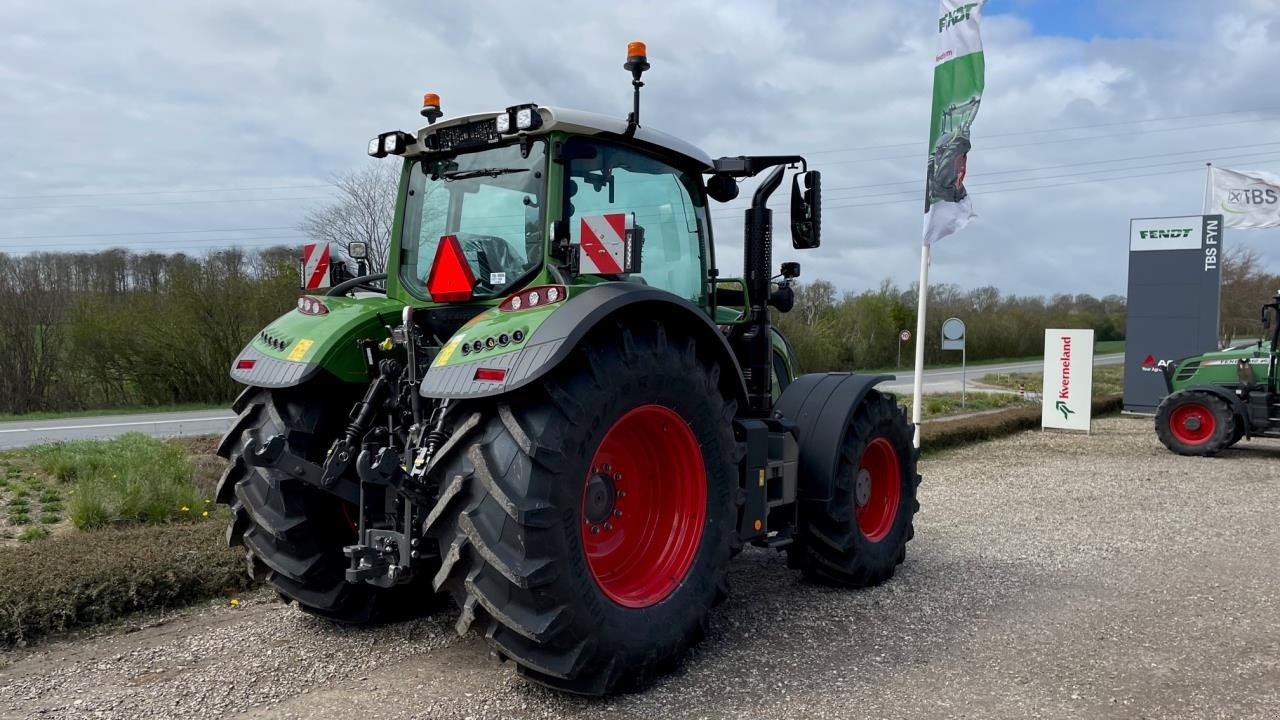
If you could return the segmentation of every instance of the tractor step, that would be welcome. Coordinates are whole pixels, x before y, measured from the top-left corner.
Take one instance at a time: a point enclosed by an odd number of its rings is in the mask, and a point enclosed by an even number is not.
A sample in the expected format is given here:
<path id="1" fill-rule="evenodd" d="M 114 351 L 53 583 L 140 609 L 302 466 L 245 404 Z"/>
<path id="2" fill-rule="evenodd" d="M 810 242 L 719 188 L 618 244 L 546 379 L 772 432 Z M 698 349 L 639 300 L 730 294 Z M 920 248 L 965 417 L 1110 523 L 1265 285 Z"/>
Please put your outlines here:
<path id="1" fill-rule="evenodd" d="M 742 540 L 765 547 L 780 548 L 790 544 L 795 525 L 797 486 L 798 447 L 794 423 L 780 418 L 764 419 L 739 419 L 734 422 L 735 434 L 745 452 L 740 463 L 740 483 L 744 498 L 739 520 L 739 535 Z"/>

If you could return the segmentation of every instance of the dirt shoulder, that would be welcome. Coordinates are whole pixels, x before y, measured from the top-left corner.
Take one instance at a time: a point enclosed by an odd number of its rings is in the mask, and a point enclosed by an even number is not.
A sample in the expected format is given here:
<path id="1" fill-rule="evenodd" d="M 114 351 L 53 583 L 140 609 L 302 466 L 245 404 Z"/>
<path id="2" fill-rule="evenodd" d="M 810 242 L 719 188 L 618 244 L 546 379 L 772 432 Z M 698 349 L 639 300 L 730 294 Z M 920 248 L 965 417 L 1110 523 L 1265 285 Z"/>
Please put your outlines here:
<path id="1" fill-rule="evenodd" d="M 714 616 L 712 633 L 677 673 L 644 693 L 594 701 L 558 695 L 518 681 L 509 668 L 490 660 L 481 637 L 456 637 L 448 609 L 422 620 L 370 629 L 334 627 L 257 593 L 233 609 L 223 603 L 103 626 L 97 633 L 0 654 L 0 717 L 244 717 L 515 718 L 534 717 L 879 718 L 1280 717 L 1280 527 L 1273 519 L 1280 500 L 1280 443 L 1253 442 L 1215 459 L 1181 458 L 1162 449 L 1146 419 L 1112 417 L 1099 420 L 1091 437 L 1029 431 L 1006 439 L 939 453 L 925 460 L 918 533 L 898 578 L 872 591 L 844 591 L 802 583 L 777 553 L 747 552 L 732 567 L 732 597 Z"/>

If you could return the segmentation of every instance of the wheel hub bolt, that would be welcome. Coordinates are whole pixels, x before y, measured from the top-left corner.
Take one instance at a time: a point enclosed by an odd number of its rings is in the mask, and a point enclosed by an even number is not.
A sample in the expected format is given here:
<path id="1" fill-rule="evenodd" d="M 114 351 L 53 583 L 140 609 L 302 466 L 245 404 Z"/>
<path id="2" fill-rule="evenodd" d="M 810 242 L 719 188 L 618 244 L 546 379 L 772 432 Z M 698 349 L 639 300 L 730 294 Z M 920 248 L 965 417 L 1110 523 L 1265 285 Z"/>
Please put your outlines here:
<path id="1" fill-rule="evenodd" d="M 603 528 L 607 531 L 611 531 L 613 530 L 613 526 L 608 522 L 606 522 Z"/>
<path id="2" fill-rule="evenodd" d="M 866 505 L 869 500 L 871 492 L 871 479 L 870 474 L 865 468 L 859 470 L 858 474 L 855 481 L 855 502 L 858 507 L 862 507 Z"/>
<path id="3" fill-rule="evenodd" d="M 600 527 L 596 525 L 592 525 L 590 528 L 590 532 L 593 534 L 598 534 L 600 531 Z"/>

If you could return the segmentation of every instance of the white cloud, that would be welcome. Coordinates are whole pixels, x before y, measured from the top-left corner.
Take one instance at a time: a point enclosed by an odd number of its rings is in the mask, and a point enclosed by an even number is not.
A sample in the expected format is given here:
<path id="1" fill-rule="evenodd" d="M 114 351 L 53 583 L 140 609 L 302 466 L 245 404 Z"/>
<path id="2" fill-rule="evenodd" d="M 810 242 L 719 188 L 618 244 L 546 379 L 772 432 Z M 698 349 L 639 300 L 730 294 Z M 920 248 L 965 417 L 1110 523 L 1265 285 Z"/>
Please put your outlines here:
<path id="1" fill-rule="evenodd" d="M 427 89 L 441 92 L 447 113 L 489 109 L 527 100 L 622 115 L 629 109 L 630 88 L 621 66 L 626 41 L 646 39 L 654 67 L 648 76 L 642 120 L 722 154 L 808 152 L 828 188 L 823 248 L 804 254 L 781 248 L 780 259 L 799 259 L 808 278 L 825 277 L 850 290 L 875 286 L 887 275 L 905 286 L 916 277 L 932 54 L 932 0 L 879 0 L 858 3 L 690 2 L 618 6 L 578 0 L 547 6 L 477 1 L 453 4 L 184 2 L 54 3 L 10 0 L 0 38 L 0 197 L 50 195 L 0 201 L 0 237 L 226 227 L 287 228 L 219 237 L 289 236 L 307 206 L 326 193 L 322 189 L 73 197 L 77 193 L 323 184 L 330 173 L 363 162 L 363 143 L 378 130 L 418 125 L 417 100 Z M 969 169 L 979 217 L 965 232 L 938 245 L 932 279 L 969 286 L 992 284 L 1017 293 L 1124 292 L 1128 217 L 1198 212 L 1203 184 L 1196 164 L 1225 154 L 1224 166 L 1280 167 L 1280 129 L 1269 115 L 1229 115 L 1041 134 L 1008 135 L 1029 130 L 1280 107 L 1273 51 L 1280 29 L 1271 0 L 1149 2 L 1142 0 L 1120 10 L 1125 28 L 1144 28 L 1142 36 L 1085 40 L 1034 35 L 1030 24 L 1007 15 L 988 17 L 983 30 L 990 72 Z M 1012 170 L 1230 146 L 1243 149 L 1045 170 L 1038 178 L 1097 170 L 1096 174 L 1042 181 L 1050 189 L 1018 192 Z M 738 211 L 716 210 L 720 266 L 727 273 L 741 265 Z M 1274 270 L 1280 267 L 1280 233 L 1230 233 L 1226 239 L 1260 248 Z M 1090 184 L 1078 180 L 1184 170 L 1189 172 Z M 92 250 L 89 238 L 60 240 L 45 246 Z M 897 143 L 903 147 L 841 152 L 813 152 Z M 0 249 L 16 250 L 25 241 L 0 239 Z M 1118 168 L 1176 162 L 1183 164 L 1125 171 Z M 249 197 L 258 202 L 210 203 Z"/>

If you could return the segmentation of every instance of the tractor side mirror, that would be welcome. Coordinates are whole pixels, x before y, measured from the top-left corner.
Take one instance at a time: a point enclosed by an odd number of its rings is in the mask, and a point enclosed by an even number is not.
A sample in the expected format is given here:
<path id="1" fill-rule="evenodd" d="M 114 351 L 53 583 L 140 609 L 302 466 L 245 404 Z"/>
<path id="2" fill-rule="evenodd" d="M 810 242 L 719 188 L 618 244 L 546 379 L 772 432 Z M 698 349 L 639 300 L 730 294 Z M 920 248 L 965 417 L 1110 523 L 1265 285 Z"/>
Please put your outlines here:
<path id="1" fill-rule="evenodd" d="M 797 249 L 812 249 L 820 246 L 821 204 L 820 172 L 815 170 L 795 174 L 793 181 L 790 215 L 793 247 Z"/>

